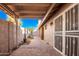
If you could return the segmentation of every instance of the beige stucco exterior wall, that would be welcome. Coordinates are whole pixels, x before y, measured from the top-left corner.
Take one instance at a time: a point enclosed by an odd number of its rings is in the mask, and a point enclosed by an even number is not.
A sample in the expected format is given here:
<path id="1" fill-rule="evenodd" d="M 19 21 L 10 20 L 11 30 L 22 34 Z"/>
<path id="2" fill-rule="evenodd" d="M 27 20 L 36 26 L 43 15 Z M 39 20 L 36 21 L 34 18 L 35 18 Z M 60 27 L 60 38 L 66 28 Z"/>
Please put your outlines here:
<path id="1" fill-rule="evenodd" d="M 50 21 L 45 24 L 47 24 L 47 28 L 46 30 L 44 26 L 44 41 L 48 44 L 52 46 L 53 46 L 53 24 L 51 25 L 49 24 L 53 21 Z"/>

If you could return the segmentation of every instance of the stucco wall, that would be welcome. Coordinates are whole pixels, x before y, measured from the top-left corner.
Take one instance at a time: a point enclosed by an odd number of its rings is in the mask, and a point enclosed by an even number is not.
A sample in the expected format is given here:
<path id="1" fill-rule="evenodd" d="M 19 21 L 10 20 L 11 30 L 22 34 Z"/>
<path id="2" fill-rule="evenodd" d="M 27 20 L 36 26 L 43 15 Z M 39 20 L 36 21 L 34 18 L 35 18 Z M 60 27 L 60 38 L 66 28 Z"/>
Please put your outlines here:
<path id="1" fill-rule="evenodd" d="M 51 26 L 50 23 L 53 22 L 52 20 L 46 23 L 47 27 L 47 28 L 46 30 L 44 26 L 44 40 L 46 43 L 51 45 L 52 47 L 53 45 L 53 23 Z"/>

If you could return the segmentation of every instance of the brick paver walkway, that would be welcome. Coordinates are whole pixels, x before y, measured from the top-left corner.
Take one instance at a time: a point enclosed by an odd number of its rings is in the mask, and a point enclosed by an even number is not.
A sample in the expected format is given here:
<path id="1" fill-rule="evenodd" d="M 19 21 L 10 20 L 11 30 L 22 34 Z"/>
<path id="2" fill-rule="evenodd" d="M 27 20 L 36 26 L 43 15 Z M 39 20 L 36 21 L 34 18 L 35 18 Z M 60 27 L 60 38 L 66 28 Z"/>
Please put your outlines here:
<path id="1" fill-rule="evenodd" d="M 30 44 L 29 45 L 25 44 L 22 45 L 11 54 L 11 56 L 61 56 L 61 54 L 59 53 L 50 46 L 48 44 L 44 43 L 44 41 L 39 39 L 38 37 L 34 37 L 36 38 L 32 39 Z"/>

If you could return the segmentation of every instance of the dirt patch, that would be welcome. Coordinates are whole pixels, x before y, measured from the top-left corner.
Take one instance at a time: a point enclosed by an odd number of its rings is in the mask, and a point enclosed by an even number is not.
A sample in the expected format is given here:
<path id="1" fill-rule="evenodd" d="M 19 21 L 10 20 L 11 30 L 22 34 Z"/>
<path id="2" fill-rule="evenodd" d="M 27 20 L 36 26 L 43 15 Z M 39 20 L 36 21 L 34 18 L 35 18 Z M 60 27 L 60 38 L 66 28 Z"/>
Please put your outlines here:
<path id="1" fill-rule="evenodd" d="M 33 39 L 31 38 L 27 38 L 26 40 L 26 44 L 30 44 Z"/>

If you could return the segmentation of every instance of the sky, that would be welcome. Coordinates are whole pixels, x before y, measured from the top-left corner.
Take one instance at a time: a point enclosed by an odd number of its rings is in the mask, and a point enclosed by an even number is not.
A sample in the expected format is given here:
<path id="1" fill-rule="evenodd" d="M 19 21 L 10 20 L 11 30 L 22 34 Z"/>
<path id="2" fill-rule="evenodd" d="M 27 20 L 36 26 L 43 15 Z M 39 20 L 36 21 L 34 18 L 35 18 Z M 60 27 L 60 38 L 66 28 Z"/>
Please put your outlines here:
<path id="1" fill-rule="evenodd" d="M 21 23 L 22 23 L 21 27 L 26 28 L 35 28 L 33 29 L 37 28 L 38 24 L 38 19 L 36 18 L 20 18 Z M 7 20 L 8 18 L 8 16 L 4 11 L 0 10 L 0 19 L 3 20 Z"/>
<path id="2" fill-rule="evenodd" d="M 35 28 L 33 29 L 37 28 L 38 24 L 38 19 L 36 18 L 23 18 L 25 19 L 20 19 L 20 20 L 22 23 L 21 27 L 26 28 Z"/>
<path id="3" fill-rule="evenodd" d="M 0 10 L 0 19 L 3 20 L 7 20 L 7 18 L 8 18 L 6 13 L 4 11 Z"/>

